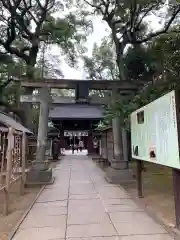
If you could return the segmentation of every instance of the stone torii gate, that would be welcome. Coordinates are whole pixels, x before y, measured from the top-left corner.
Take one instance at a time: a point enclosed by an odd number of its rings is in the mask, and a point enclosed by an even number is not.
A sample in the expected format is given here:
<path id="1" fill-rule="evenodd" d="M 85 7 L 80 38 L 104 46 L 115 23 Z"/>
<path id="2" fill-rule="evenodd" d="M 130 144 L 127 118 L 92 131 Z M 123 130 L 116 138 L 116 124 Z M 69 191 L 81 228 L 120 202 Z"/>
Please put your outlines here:
<path id="1" fill-rule="evenodd" d="M 75 103 L 87 104 L 91 104 L 94 100 L 89 98 L 89 90 L 109 90 L 113 92 L 114 96 L 118 95 L 124 98 L 138 90 L 143 84 L 142 82 L 124 81 L 115 80 L 111 81 L 107 80 L 84 80 L 62 79 L 37 79 L 33 80 L 25 78 L 21 78 L 21 86 L 30 88 L 35 89 L 43 89 L 44 93 L 48 93 L 45 98 L 41 96 L 40 106 L 40 110 L 39 123 L 42 125 L 39 125 L 36 162 L 33 174 L 33 177 L 36 176 L 35 181 L 42 182 L 48 182 L 52 176 L 50 173 L 43 171 L 43 166 L 39 162 L 43 163 L 45 156 L 45 150 L 44 146 L 46 143 L 46 139 L 48 127 L 47 125 L 48 121 L 49 103 L 49 99 L 50 89 L 76 89 L 76 95 L 75 99 L 70 99 L 68 100 Z M 123 129 L 120 127 L 120 123 L 118 118 L 114 118 L 112 122 L 113 131 L 114 151 L 114 159 L 112 159 L 112 163 L 107 172 L 107 179 L 112 182 L 116 183 L 131 178 L 131 175 L 128 168 L 128 159 L 124 159 L 126 155 L 122 152 L 124 151 L 122 138 L 125 137 Z M 22 98 L 26 99 L 27 102 L 33 102 L 32 96 L 23 96 Z M 103 103 L 106 100 L 99 97 L 98 102 L 102 104 L 108 104 L 109 100 Z M 59 104 L 64 103 L 64 99 L 62 97 L 59 101 Z M 93 103 L 97 103 L 97 100 Z M 43 174 L 43 177 L 39 176 Z M 33 181 L 33 178 L 30 179 Z"/>

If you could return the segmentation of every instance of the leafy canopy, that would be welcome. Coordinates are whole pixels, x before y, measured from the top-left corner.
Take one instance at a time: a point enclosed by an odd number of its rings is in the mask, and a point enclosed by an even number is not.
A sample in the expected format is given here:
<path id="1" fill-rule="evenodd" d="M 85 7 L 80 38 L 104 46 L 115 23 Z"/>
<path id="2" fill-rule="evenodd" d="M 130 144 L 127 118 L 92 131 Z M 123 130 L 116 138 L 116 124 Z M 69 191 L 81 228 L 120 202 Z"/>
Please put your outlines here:
<path id="1" fill-rule="evenodd" d="M 99 46 L 95 43 L 93 47 L 92 54 L 92 56 L 90 57 L 86 56 L 86 55 L 82 57 L 84 64 L 84 68 L 87 74 L 87 78 L 94 79 L 102 79 L 111 80 L 116 79 L 116 65 L 114 59 L 112 45 L 112 41 L 107 37 L 105 37 L 102 41 L 100 46 Z"/>
<path id="2" fill-rule="evenodd" d="M 102 17 L 109 27 L 111 31 L 111 35 L 116 51 L 116 60 L 120 79 L 125 80 L 124 66 L 123 59 L 124 50 L 128 44 L 135 45 L 145 43 L 156 37 L 169 31 L 172 25 L 178 25 L 178 22 L 180 14 L 180 5 L 179 1 L 150 0 L 122 0 L 118 1 L 114 0 L 85 0 L 86 4 L 91 7 L 92 11 L 91 14 L 96 14 Z M 160 21 L 162 26 L 161 29 L 155 30 L 148 28 L 148 24 L 151 18 L 154 14 L 157 20 L 156 24 L 158 24 Z"/>
<path id="3" fill-rule="evenodd" d="M 0 3 L 0 25 L 1 29 L 0 38 L 0 45 L 3 50 L 22 59 L 26 62 L 27 66 L 34 67 L 36 63 L 37 56 L 41 42 L 46 42 L 46 44 L 56 44 L 60 47 L 61 53 L 65 53 L 68 58 L 70 64 L 75 62 L 77 51 L 83 51 L 82 45 L 86 38 L 86 36 L 92 28 L 91 22 L 86 20 L 86 16 L 82 14 L 66 13 L 65 12 L 69 3 L 68 0 L 63 1 L 63 2 L 55 0 L 26 0 L 10 1 L 2 0 Z M 62 17 L 55 18 L 54 15 L 57 11 Z M 32 75 L 32 68 L 28 74 Z M 84 32 L 85 28 L 87 32 Z"/>

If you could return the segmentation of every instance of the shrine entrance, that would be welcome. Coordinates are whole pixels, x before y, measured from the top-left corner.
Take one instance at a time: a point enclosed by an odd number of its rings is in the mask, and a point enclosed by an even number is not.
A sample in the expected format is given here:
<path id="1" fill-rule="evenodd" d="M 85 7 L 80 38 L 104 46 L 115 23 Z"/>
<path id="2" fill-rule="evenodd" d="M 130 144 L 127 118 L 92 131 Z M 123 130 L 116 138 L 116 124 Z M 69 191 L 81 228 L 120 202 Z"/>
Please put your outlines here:
<path id="1" fill-rule="evenodd" d="M 65 129 L 64 134 L 64 146 L 65 150 L 70 150 L 73 143 L 74 144 L 79 145 L 79 142 L 82 141 L 83 143 L 83 147 L 81 148 L 86 149 L 87 149 L 88 137 L 88 131 L 66 131 Z"/>
<path id="2" fill-rule="evenodd" d="M 54 132 L 59 138 L 61 148 L 65 147 L 70 144 L 68 138 L 75 142 L 76 136 L 69 138 L 69 136 L 63 136 L 68 132 L 79 132 L 86 131 L 88 134 L 84 138 L 85 145 L 87 145 L 88 154 L 92 154 L 96 152 L 93 146 L 93 139 L 95 134 L 95 130 L 100 120 L 102 120 L 104 115 L 105 106 L 112 102 L 112 95 L 126 99 L 133 93 L 139 89 L 144 83 L 140 82 L 117 81 L 97 80 L 83 80 L 61 79 L 35 79 L 31 81 L 31 79 L 23 78 L 21 81 L 21 86 L 33 89 L 39 89 L 39 96 L 21 96 L 21 102 L 25 103 L 40 102 L 40 107 L 39 126 L 37 139 L 37 143 L 36 162 L 35 160 L 33 171 L 29 172 L 27 178 L 31 181 L 42 181 L 52 179 L 52 171 L 48 169 L 48 171 L 43 168 L 47 143 L 48 123 L 50 120 L 55 130 Z M 125 148 L 122 143 L 125 142 L 126 135 L 122 131 L 118 117 L 115 117 L 112 122 L 114 149 L 114 159 L 110 162 L 112 163 L 107 173 L 110 179 L 112 176 L 112 181 L 119 181 L 120 178 L 128 178 L 131 174 L 128 169 L 127 159 L 123 158 L 127 155 L 122 152 L 126 149 Z M 75 89 L 75 97 L 51 97 L 51 90 L 53 88 L 60 89 Z M 90 90 L 108 90 L 108 95 L 103 97 L 90 95 Z M 121 171 L 122 175 L 118 173 Z"/>
<path id="3" fill-rule="evenodd" d="M 101 105 L 95 104 L 89 104 L 91 103 L 85 104 L 76 103 L 74 104 L 59 104 L 57 105 L 53 104 L 53 108 L 49 110 L 49 121 L 51 121 L 54 127 L 58 130 L 58 134 L 61 148 L 70 149 L 74 145 L 78 146 L 80 138 L 83 142 L 84 148 L 87 149 L 89 155 L 94 154 L 96 150 L 93 146 L 93 139 L 95 134 L 95 130 L 100 120 L 103 118 L 104 110 Z"/>

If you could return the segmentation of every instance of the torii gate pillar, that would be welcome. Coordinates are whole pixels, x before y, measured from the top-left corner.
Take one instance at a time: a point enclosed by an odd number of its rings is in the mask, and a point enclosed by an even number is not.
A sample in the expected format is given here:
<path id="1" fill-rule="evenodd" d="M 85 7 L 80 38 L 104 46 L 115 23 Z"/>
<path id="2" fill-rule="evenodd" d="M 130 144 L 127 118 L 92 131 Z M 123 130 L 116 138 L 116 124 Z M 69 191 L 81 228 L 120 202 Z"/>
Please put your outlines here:
<path id="1" fill-rule="evenodd" d="M 50 183 L 52 180 L 52 170 L 49 169 L 48 165 L 48 161 L 46 161 L 45 156 L 46 149 L 47 143 L 48 120 L 49 110 L 49 103 L 51 102 L 50 89 L 46 88 L 42 88 L 40 91 L 40 105 L 39 124 L 38 131 L 37 144 L 36 159 L 33 163 L 31 171 L 27 173 L 27 184 L 41 184 Z"/>
<path id="2" fill-rule="evenodd" d="M 128 182 L 133 180 L 133 176 L 132 171 L 130 171 L 128 164 L 127 144 L 127 135 L 125 129 L 124 130 L 121 126 L 120 120 L 120 117 L 115 117 L 112 121 L 113 138 L 114 146 L 114 158 L 111 162 L 111 166 L 107 168 L 106 173 L 106 179 L 110 182 L 116 184 L 124 182 Z M 118 93 L 116 92 L 113 94 L 115 95 Z"/>

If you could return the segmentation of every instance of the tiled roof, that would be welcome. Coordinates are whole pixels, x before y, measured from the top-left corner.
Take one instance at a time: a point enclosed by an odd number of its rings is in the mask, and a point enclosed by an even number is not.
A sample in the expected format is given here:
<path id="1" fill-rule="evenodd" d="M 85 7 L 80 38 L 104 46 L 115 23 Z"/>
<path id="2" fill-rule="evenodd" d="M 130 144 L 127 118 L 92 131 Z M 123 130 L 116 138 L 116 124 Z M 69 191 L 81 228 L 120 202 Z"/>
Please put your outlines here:
<path id="1" fill-rule="evenodd" d="M 30 130 L 26 128 L 22 125 L 9 116 L 4 113 L 0 112 L 0 122 L 6 126 L 7 127 L 11 127 L 16 130 L 30 134 L 32 134 L 32 132 Z"/>
<path id="2" fill-rule="evenodd" d="M 57 106 L 50 110 L 49 117 L 49 118 L 54 119 L 102 119 L 104 111 L 102 107 L 98 105 L 94 105 L 78 104 L 64 104 Z"/>

